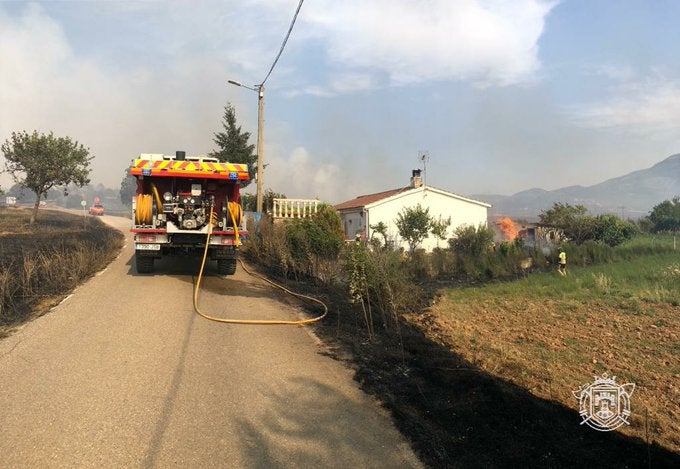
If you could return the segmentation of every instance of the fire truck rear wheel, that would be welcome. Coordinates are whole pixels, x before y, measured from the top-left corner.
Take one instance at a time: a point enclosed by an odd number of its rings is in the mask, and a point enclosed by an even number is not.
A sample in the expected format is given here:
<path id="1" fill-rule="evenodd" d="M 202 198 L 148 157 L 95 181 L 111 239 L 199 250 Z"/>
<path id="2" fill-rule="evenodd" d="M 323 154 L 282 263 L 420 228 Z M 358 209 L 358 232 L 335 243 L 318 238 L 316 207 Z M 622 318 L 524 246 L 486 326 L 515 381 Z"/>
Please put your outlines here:
<path id="1" fill-rule="evenodd" d="M 234 275 L 236 271 L 236 259 L 218 259 L 217 261 L 218 273 L 221 275 Z"/>
<path id="2" fill-rule="evenodd" d="M 154 258 L 150 257 L 135 255 L 136 268 L 138 273 L 143 274 L 148 273 L 152 273 L 154 269 Z"/>

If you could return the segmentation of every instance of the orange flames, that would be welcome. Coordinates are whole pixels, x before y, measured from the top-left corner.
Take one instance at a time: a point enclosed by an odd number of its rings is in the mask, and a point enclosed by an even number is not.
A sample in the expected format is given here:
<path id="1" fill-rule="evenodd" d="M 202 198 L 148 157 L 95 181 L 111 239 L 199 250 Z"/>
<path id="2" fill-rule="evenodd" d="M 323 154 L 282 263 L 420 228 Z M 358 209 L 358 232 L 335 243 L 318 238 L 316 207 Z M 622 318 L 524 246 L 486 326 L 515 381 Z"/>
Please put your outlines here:
<path id="1" fill-rule="evenodd" d="M 500 229 L 508 241 L 512 241 L 517 237 L 518 233 L 517 225 L 508 217 L 501 217 L 497 222 Z"/>

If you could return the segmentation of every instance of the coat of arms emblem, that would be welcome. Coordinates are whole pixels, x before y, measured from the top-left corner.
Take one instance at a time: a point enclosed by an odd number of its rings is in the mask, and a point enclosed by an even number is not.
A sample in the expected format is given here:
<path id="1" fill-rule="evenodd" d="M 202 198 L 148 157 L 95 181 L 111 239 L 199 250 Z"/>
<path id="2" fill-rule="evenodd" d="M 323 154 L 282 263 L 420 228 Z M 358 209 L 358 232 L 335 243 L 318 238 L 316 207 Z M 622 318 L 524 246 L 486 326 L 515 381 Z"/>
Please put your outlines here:
<path id="1" fill-rule="evenodd" d="M 609 431 L 614 430 L 624 424 L 629 425 L 628 419 L 631 413 L 630 406 L 630 400 L 635 388 L 635 383 L 617 384 L 615 375 L 609 378 L 605 372 L 601 377 L 594 376 L 595 380 L 592 384 L 583 385 L 577 390 L 572 392 L 579 402 L 582 420 L 581 425 L 586 424 L 597 431 Z"/>

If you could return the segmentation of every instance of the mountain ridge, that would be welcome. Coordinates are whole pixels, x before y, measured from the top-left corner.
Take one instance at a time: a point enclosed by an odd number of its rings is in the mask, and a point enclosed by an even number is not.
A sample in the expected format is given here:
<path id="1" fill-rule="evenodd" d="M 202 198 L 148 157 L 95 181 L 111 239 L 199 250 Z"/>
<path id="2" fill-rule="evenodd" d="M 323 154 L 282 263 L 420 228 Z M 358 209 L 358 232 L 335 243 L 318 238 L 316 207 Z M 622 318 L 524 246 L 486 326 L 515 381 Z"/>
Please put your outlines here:
<path id="1" fill-rule="evenodd" d="M 668 157 L 648 168 L 633 171 L 590 186 L 573 185 L 553 190 L 547 190 L 540 188 L 533 188 L 518 192 L 510 196 L 477 194 L 469 197 L 492 204 L 489 216 L 498 216 L 503 215 L 517 218 L 534 219 L 543 211 L 549 209 L 556 202 L 585 205 L 592 213 L 611 213 L 622 214 L 626 218 L 639 218 L 648 214 L 652 207 L 663 201 L 680 195 L 680 152 Z"/>

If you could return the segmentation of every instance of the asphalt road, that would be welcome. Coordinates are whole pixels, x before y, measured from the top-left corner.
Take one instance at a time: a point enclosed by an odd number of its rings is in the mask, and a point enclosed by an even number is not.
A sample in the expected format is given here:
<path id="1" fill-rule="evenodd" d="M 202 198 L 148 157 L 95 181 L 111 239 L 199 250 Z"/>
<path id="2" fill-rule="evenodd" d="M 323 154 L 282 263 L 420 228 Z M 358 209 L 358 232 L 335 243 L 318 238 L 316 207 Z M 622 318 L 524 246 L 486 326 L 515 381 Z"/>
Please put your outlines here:
<path id="1" fill-rule="evenodd" d="M 359 390 L 349 369 L 323 354 L 324 348 L 308 328 L 296 326 L 245 326 L 217 324 L 197 316 L 192 309 L 193 278 L 199 264 L 176 258 L 159 261 L 156 275 L 137 276 L 133 263 L 132 239 L 128 234 L 126 246 L 117 260 L 82 286 L 48 314 L 28 324 L 0 343 L 0 467 L 421 467 L 419 462 L 380 405 Z M 297 304 L 239 269 L 234 277 L 217 277 L 213 263 L 207 271 L 200 300 L 202 310 L 213 315 L 233 318 L 296 319 L 302 315 Z M 129 220 L 106 216 L 103 220 L 127 232 Z"/>

